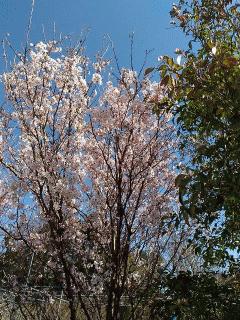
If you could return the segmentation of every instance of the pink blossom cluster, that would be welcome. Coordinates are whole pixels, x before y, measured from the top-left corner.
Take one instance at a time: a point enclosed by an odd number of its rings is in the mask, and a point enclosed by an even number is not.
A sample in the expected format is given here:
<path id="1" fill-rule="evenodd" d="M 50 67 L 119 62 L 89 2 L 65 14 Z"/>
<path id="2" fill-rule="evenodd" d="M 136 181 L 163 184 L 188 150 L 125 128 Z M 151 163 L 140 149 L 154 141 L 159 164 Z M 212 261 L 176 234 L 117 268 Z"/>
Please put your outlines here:
<path id="1" fill-rule="evenodd" d="M 28 56 L 13 65 L 11 70 L 2 76 L 8 103 L 1 111 L 0 135 L 1 139 L 1 179 L 0 204 L 1 220 L 4 230 L 13 236 L 14 244 L 18 249 L 27 243 L 34 252 L 48 254 L 48 266 L 61 272 L 69 297 L 72 290 L 80 296 L 82 291 L 99 294 L 106 291 L 110 283 L 114 282 L 114 290 L 125 288 L 121 294 L 131 287 L 135 289 L 144 284 L 144 280 L 152 275 L 152 269 L 167 263 L 161 256 L 160 252 L 166 248 L 166 242 L 172 231 L 171 227 L 167 228 L 174 212 L 176 195 L 174 186 L 175 132 L 171 122 L 171 115 L 165 114 L 158 116 L 152 112 L 153 103 L 163 98 L 166 88 L 146 77 L 139 79 L 137 72 L 123 68 L 118 80 L 112 78 L 105 80 L 104 71 L 108 63 L 103 59 L 93 63 L 81 52 L 73 49 L 64 53 L 56 42 L 40 43 L 32 46 Z M 92 93 L 97 89 L 97 95 Z"/>

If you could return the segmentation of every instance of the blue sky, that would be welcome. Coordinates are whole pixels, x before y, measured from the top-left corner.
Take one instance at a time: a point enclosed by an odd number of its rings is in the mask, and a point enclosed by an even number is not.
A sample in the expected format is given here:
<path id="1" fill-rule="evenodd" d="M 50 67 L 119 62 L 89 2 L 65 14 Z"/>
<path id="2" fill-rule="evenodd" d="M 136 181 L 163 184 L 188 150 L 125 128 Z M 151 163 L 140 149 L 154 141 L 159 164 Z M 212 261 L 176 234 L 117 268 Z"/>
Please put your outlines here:
<path id="1" fill-rule="evenodd" d="M 35 0 L 35 5 L 32 24 L 31 37 L 32 42 L 43 40 L 42 26 L 44 26 L 45 32 L 48 38 L 52 38 L 53 32 L 53 25 L 55 22 L 57 34 L 61 32 L 65 35 L 70 35 L 77 40 L 82 30 L 91 29 L 87 38 L 87 46 L 90 56 L 94 55 L 102 46 L 104 35 L 108 34 L 111 38 L 114 44 L 119 60 L 120 65 L 125 67 L 129 65 L 130 43 L 129 34 L 134 32 L 134 61 L 137 70 L 143 61 L 145 50 L 154 49 L 149 60 L 149 65 L 156 63 L 157 56 L 165 54 L 172 54 L 176 47 L 185 47 L 186 40 L 181 32 L 170 25 L 170 19 L 169 12 L 173 1 L 165 0 L 62 0 Z M 0 0 L 0 39 L 2 39 L 6 33 L 10 33 L 10 38 L 15 47 L 19 48 L 24 41 L 31 7 L 31 0 Z M 2 70 L 2 64 L 0 63 L 1 72 Z"/>

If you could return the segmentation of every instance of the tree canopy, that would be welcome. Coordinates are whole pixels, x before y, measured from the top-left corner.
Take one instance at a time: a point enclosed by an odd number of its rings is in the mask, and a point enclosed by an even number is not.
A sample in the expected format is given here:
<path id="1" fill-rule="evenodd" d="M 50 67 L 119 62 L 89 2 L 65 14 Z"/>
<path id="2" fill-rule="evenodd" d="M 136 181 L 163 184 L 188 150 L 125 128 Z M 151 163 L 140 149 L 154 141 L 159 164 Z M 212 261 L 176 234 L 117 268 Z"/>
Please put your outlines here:
<path id="1" fill-rule="evenodd" d="M 233 252 L 239 252 L 240 228 L 239 212 L 240 200 L 240 172 L 239 168 L 240 150 L 240 115 L 239 111 L 240 99 L 239 88 L 240 78 L 239 31 L 240 18 L 239 5 L 233 1 L 216 1 L 212 0 L 188 1 L 182 0 L 172 8 L 171 15 L 175 22 L 183 31 L 189 39 L 189 47 L 185 50 L 177 49 L 176 53 L 181 57 L 182 63 L 178 63 L 169 57 L 162 57 L 162 63 L 159 69 L 165 82 L 169 84 L 169 95 L 157 106 L 157 110 L 164 108 L 172 108 L 175 113 L 178 132 L 181 139 L 181 147 L 186 165 L 185 169 L 178 178 L 179 193 L 183 213 L 190 217 L 199 219 L 202 225 L 202 231 L 198 230 L 196 237 L 202 240 L 198 250 L 205 252 L 208 262 L 212 263 L 217 262 L 224 263 L 225 259 L 232 260 Z"/>

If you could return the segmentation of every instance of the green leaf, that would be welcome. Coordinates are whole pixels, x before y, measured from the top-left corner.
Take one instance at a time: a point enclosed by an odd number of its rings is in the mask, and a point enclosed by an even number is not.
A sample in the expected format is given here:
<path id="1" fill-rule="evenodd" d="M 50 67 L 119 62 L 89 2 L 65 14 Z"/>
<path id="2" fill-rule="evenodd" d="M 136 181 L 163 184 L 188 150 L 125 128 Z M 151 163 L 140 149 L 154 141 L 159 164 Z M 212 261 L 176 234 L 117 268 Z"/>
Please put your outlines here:
<path id="1" fill-rule="evenodd" d="M 153 67 L 148 67 L 150 68 L 146 68 L 144 72 L 145 77 L 146 76 L 154 71 L 156 69 Z"/>
<path id="2" fill-rule="evenodd" d="M 161 80 L 160 85 L 163 86 L 167 86 L 171 78 L 170 79 L 170 75 L 167 75 Z"/>
<path id="3" fill-rule="evenodd" d="M 175 182 L 175 186 L 178 187 L 182 187 L 187 185 L 185 184 L 187 184 L 189 180 L 189 176 L 185 174 L 180 174 L 176 177 Z"/>

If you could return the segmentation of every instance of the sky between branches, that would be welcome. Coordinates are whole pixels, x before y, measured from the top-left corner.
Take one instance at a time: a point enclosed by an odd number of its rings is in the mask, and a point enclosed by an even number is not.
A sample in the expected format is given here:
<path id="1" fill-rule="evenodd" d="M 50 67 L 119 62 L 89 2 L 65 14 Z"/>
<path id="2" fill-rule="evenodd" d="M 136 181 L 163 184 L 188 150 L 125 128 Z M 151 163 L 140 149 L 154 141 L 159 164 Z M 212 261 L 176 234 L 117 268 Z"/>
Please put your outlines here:
<path id="1" fill-rule="evenodd" d="M 30 38 L 32 42 L 37 42 L 43 39 L 42 25 L 44 26 L 45 32 L 48 39 L 52 38 L 53 32 L 53 24 L 55 23 L 57 35 L 60 31 L 64 35 L 70 35 L 77 40 L 82 30 L 91 29 L 87 38 L 87 50 L 89 55 L 92 56 L 103 46 L 103 39 L 104 35 L 108 34 L 113 42 L 119 59 L 119 64 L 126 67 L 129 65 L 130 45 L 129 34 L 134 32 L 134 65 L 136 69 L 139 69 L 144 57 L 145 50 L 154 49 L 148 61 L 149 65 L 157 63 L 157 56 L 165 54 L 173 54 L 174 49 L 180 47 L 184 47 L 186 42 L 184 35 L 170 25 L 170 19 L 169 12 L 173 1 L 167 0 L 71 0 L 35 0 L 35 4 Z M 24 42 L 30 13 L 32 0 L 0 0 L 0 39 L 2 40 L 8 32 L 10 35 L 10 40 L 18 50 Z M 1 58 L 0 65 L 0 72 L 3 72 L 3 62 Z"/>

